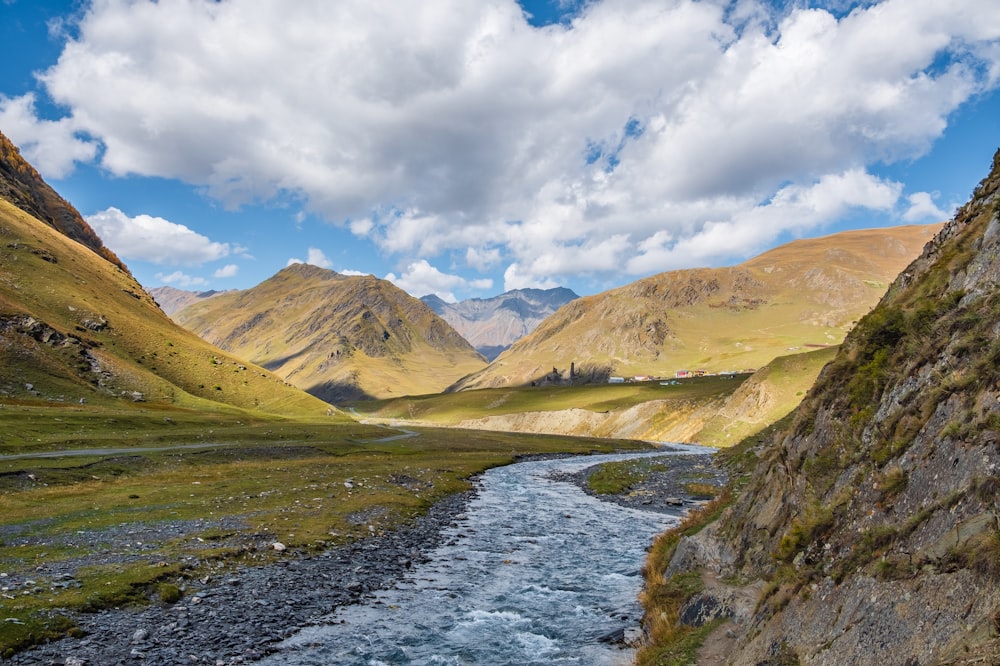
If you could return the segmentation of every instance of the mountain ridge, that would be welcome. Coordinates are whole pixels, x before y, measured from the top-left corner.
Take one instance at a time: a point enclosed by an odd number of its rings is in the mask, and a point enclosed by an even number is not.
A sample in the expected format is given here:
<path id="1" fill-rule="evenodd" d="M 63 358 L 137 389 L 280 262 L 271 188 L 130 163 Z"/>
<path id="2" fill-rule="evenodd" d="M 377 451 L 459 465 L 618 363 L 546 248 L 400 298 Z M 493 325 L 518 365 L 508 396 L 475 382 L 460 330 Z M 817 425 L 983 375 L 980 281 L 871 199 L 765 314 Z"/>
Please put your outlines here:
<path id="1" fill-rule="evenodd" d="M 128 270 L 124 263 L 109 249 L 74 207 L 51 188 L 32 165 L 21 156 L 20 150 L 0 131 L 0 196 L 25 212 L 71 239 L 80 243 L 123 270 Z"/>
<path id="2" fill-rule="evenodd" d="M 597 295 L 582 297 L 567 304 L 477 374 L 460 380 L 450 390 L 576 380 L 604 381 L 611 375 L 673 376 L 677 371 L 720 371 L 756 369 L 776 357 L 805 348 L 838 344 L 856 320 L 875 304 L 893 278 L 913 258 L 941 225 L 915 225 L 890 228 L 850 231 L 819 238 L 797 240 L 731 267 L 688 269 L 657 274 Z"/>
<path id="3" fill-rule="evenodd" d="M 208 344 L 170 321 L 125 268 L 0 196 L 0 398 L 30 402 L 159 406 L 218 411 L 244 410 L 286 414 L 324 415 L 330 406 L 287 385 L 276 376 Z"/>
<path id="4" fill-rule="evenodd" d="M 490 298 L 471 298 L 451 304 L 434 295 L 428 295 L 420 298 L 490 361 L 514 342 L 533 330 L 545 319 L 563 305 L 580 297 L 571 290 L 561 287 L 550 289 L 519 289 L 511 290 Z"/>

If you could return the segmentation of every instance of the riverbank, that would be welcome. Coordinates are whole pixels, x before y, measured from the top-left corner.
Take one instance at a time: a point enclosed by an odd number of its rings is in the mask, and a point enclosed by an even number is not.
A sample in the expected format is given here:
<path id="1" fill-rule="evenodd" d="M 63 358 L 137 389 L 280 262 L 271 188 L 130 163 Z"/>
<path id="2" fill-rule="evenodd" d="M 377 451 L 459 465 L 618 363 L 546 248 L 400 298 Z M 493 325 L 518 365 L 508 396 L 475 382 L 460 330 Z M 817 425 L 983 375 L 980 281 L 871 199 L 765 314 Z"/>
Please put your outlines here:
<path id="1" fill-rule="evenodd" d="M 217 572 L 190 579 L 183 576 L 174 581 L 183 593 L 174 603 L 158 602 L 147 607 L 72 614 L 83 636 L 43 645 L 3 661 L 12 665 L 43 664 L 77 665 L 153 663 L 162 664 L 237 664 L 255 661 L 273 652 L 277 644 L 303 627 L 320 621 L 337 607 L 362 602 L 375 591 L 390 587 L 412 567 L 425 561 L 425 554 L 442 543 L 444 529 L 463 513 L 474 491 L 453 495 L 433 505 L 429 512 L 401 529 L 312 555 L 287 550 L 278 563 L 233 569 L 221 561 Z M 636 508 L 676 513 L 684 508 L 665 501 L 681 495 L 683 481 L 706 465 L 705 456 L 677 456 L 673 474 L 662 470 L 646 479 L 638 495 L 635 490 L 601 498 Z M 591 469 L 569 475 L 574 483 L 584 488 Z M 59 572 L 37 571 L 38 580 L 60 577 Z M 10 580 L 15 587 L 31 582 Z"/>
<path id="2" fill-rule="evenodd" d="M 12 665 L 47 664 L 87 666 L 145 663 L 156 664 L 237 664 L 251 662 L 270 653 L 276 643 L 342 605 L 357 603 L 372 591 L 389 586 L 442 541 L 442 529 L 461 513 L 473 494 L 471 490 L 444 498 L 410 525 L 381 536 L 368 538 L 315 555 L 302 555 L 286 550 L 286 559 L 273 564 L 228 570 L 220 563 L 219 573 L 177 582 L 184 595 L 174 603 L 157 603 L 138 609 L 119 609 L 71 615 L 84 635 L 79 638 L 65 638 L 0 661 Z"/>

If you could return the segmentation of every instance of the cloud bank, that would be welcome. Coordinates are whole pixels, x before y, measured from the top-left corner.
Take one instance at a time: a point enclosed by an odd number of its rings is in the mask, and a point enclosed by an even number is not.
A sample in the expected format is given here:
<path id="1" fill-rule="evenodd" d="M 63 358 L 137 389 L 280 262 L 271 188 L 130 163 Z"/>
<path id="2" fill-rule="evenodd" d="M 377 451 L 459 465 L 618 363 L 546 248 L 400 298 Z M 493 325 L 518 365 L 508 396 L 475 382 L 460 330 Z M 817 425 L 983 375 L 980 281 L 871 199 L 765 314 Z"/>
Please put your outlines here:
<path id="1" fill-rule="evenodd" d="M 407 269 L 397 282 L 437 285 L 433 293 L 451 293 L 427 259 L 464 260 L 471 269 L 504 266 L 509 287 L 558 284 L 560 276 L 628 271 L 637 275 L 749 254 L 785 233 L 805 233 L 852 209 L 897 210 L 908 219 L 940 213 L 926 192 L 903 197 L 902 185 L 874 177 L 868 165 L 911 159 L 926 153 L 958 106 L 1000 84 L 1000 4 L 973 0 L 889 0 L 857 3 L 853 10 L 794 7 L 777 14 L 770 4 L 751 0 L 603 0 L 584 4 L 570 23 L 533 28 L 514 0 L 331 1 L 227 0 L 92 0 L 55 65 L 39 75 L 45 90 L 68 114 L 58 121 L 35 118 L 34 97 L 0 98 L 0 121 L 44 171 L 62 175 L 77 161 L 97 160 L 110 174 L 180 178 L 232 207 L 291 193 L 313 212 L 373 243 Z M 225 247 L 183 235 L 189 255 L 224 254 Z M 110 218 L 105 228 L 121 236 L 122 248 L 133 241 Z M 149 261 L 177 260 L 145 249 Z M 98 229 L 116 251 L 130 255 Z M 152 223 L 134 218 L 139 231 Z"/>

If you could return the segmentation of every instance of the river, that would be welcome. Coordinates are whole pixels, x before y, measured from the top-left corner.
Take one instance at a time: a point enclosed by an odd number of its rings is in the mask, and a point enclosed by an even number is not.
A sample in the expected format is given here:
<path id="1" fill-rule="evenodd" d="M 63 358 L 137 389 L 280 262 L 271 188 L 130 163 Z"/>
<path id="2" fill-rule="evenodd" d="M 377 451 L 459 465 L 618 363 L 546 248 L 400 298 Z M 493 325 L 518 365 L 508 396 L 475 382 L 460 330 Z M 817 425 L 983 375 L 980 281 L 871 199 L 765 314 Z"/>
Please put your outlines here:
<path id="1" fill-rule="evenodd" d="M 592 498 L 572 484 L 546 478 L 553 471 L 576 471 L 596 464 L 642 455 L 670 455 L 708 452 L 704 448 L 679 446 L 657 453 L 601 455 L 526 462 L 490 470 L 482 476 L 476 499 L 447 531 L 445 543 L 430 554 L 430 562 L 418 566 L 392 589 L 380 592 L 364 604 L 341 608 L 320 624 L 302 630 L 281 644 L 281 651 L 261 663 L 299 666 L 336 664 L 374 666 L 386 664 L 501 665 L 584 664 L 590 666 L 628 664 L 632 653 L 597 639 L 614 629 L 638 625 L 641 612 L 636 599 L 642 583 L 640 570 L 653 537 L 676 522 L 676 518 L 660 513 L 633 510 Z"/>

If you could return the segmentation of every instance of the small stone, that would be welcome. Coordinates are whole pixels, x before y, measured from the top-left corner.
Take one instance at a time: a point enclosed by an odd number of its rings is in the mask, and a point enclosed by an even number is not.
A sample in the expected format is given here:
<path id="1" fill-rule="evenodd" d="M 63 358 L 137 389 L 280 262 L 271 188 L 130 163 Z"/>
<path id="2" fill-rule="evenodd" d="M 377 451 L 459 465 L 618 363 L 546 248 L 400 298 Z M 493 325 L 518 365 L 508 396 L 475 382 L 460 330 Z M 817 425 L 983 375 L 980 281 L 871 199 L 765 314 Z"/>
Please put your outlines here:
<path id="1" fill-rule="evenodd" d="M 282 543 L 276 541 L 271 544 L 272 549 L 277 552 L 283 552 L 288 548 Z"/>
<path id="2" fill-rule="evenodd" d="M 133 633 L 131 641 L 133 645 L 134 644 L 140 643 L 146 640 L 149 636 L 149 632 L 144 628 L 140 628 Z"/>

